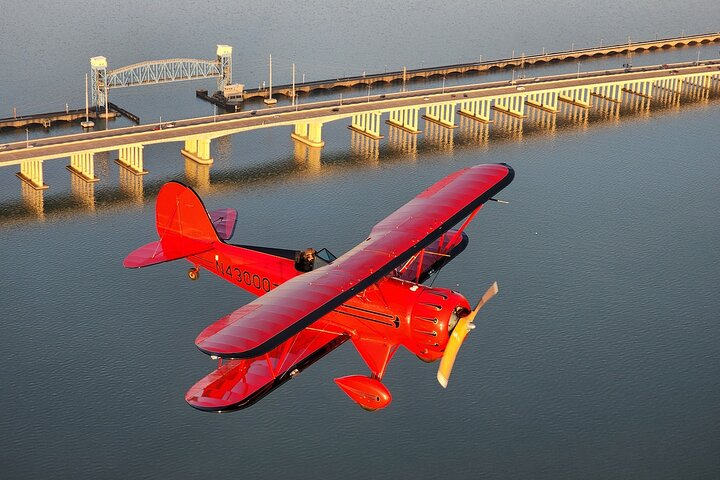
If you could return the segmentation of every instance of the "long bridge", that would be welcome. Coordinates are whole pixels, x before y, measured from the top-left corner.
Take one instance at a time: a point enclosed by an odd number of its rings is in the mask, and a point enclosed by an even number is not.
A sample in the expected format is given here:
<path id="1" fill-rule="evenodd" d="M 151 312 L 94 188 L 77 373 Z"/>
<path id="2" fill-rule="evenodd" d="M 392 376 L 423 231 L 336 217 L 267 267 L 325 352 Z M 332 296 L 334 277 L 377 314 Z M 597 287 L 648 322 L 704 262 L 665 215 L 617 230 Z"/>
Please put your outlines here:
<path id="1" fill-rule="evenodd" d="M 360 85 L 372 85 L 378 83 L 403 83 L 434 77 L 441 77 L 471 73 L 492 72 L 506 69 L 588 59 L 609 56 L 708 44 L 720 42 L 720 32 L 708 33 L 643 41 L 633 41 L 629 39 L 626 43 L 588 47 L 554 52 L 544 52 L 527 55 L 523 53 L 506 58 L 454 64 L 442 66 L 399 70 L 381 73 L 375 73 L 350 76 L 329 80 L 321 80 L 291 84 L 273 85 L 272 94 L 292 98 L 293 93 L 308 93 L 318 90 L 329 90 L 340 87 L 349 88 Z M 242 99 L 247 100 L 254 98 L 267 98 L 269 94 L 269 86 L 244 90 Z M 219 104 L 227 108 L 220 100 Z"/>
<path id="2" fill-rule="evenodd" d="M 324 146 L 322 125 L 336 121 L 349 121 L 349 128 L 371 139 L 381 139 L 381 117 L 388 116 L 385 122 L 392 129 L 399 129 L 411 135 L 421 134 L 419 118 L 446 130 L 456 128 L 456 113 L 476 122 L 491 123 L 498 114 L 522 120 L 529 108 L 555 115 L 561 102 L 582 109 L 593 108 L 593 98 L 620 104 L 626 96 L 649 99 L 659 95 L 676 95 L 692 92 L 707 92 L 720 90 L 720 59 L 700 62 L 555 75 L 510 81 L 493 82 L 393 93 L 287 106 L 176 121 L 171 123 L 145 125 L 40 139 L 0 145 L 0 166 L 20 165 L 19 177 L 35 190 L 47 188 L 43 181 L 43 161 L 70 157 L 69 170 L 78 178 L 88 182 L 98 181 L 94 173 L 94 155 L 103 152 L 118 151 L 117 163 L 126 171 L 136 175 L 144 175 L 143 148 L 148 145 L 171 142 L 183 142 L 182 155 L 200 164 L 211 165 L 210 143 L 213 139 L 250 130 L 291 126 L 291 139 L 314 149 Z"/>

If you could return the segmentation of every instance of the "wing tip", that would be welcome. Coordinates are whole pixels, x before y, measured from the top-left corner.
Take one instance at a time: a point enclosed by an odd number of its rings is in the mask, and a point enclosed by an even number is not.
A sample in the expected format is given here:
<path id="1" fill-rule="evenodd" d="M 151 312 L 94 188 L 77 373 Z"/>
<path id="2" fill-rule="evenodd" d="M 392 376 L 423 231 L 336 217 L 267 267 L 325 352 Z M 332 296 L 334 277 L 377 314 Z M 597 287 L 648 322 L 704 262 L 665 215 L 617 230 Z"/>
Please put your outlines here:
<path id="1" fill-rule="evenodd" d="M 440 372 L 438 372 L 437 375 L 437 379 L 439 383 L 443 388 L 447 388 L 448 382 L 448 378 L 447 378 Z"/>

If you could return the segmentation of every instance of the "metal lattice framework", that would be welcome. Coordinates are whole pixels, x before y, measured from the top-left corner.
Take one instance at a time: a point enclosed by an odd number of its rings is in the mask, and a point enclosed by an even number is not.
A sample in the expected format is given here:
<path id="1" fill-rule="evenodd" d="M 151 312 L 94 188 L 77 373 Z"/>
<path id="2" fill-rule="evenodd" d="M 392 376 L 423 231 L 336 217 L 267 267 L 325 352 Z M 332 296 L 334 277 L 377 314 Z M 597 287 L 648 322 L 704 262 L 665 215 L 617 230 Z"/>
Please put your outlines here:
<path id="1" fill-rule="evenodd" d="M 155 84 L 215 77 L 218 78 L 218 89 L 222 90 L 224 86 L 232 84 L 232 47 L 225 45 L 217 45 L 217 56 L 215 60 L 190 59 L 171 59 L 147 61 L 112 70 L 107 70 L 107 61 L 105 57 L 91 57 L 92 102 L 95 107 L 105 106 L 109 89 Z"/>
<path id="2" fill-rule="evenodd" d="M 107 72 L 107 87 L 112 88 L 118 88 L 203 78 L 222 77 L 221 63 L 217 61 L 194 59 L 167 59 L 156 61 L 146 61 Z"/>

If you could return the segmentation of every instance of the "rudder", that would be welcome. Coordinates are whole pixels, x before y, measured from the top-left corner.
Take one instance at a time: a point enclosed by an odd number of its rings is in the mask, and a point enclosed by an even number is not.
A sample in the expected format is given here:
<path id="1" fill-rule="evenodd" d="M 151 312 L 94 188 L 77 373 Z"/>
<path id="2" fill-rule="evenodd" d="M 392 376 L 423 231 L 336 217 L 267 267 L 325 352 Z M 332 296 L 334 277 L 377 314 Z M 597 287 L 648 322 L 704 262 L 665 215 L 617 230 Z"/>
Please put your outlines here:
<path id="1" fill-rule="evenodd" d="M 205 252 L 212 248 L 213 243 L 221 241 L 201 199 L 191 188 L 181 183 L 173 181 L 167 183 L 161 188 L 156 201 L 156 226 L 160 240 L 143 246 L 130 253 L 125 259 L 123 263 L 126 268 L 138 268 L 183 258 Z"/>

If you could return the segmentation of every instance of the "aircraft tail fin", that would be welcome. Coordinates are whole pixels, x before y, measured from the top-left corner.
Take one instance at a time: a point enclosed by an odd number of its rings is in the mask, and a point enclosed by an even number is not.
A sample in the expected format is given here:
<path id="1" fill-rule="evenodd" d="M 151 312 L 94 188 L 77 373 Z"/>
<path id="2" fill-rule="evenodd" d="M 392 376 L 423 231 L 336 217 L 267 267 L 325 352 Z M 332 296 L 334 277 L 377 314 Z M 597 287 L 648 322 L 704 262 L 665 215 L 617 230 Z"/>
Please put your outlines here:
<path id="1" fill-rule="evenodd" d="M 161 188 L 156 201 L 156 226 L 160 240 L 145 245 L 132 252 L 125 258 L 123 265 L 127 268 L 140 268 L 203 253 L 212 249 L 214 244 L 230 237 L 236 220 L 236 212 L 231 209 L 223 209 L 220 214 L 213 212 L 219 230 L 216 230 L 213 219 L 194 190 L 178 182 L 169 182 Z"/>

